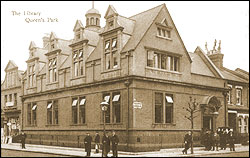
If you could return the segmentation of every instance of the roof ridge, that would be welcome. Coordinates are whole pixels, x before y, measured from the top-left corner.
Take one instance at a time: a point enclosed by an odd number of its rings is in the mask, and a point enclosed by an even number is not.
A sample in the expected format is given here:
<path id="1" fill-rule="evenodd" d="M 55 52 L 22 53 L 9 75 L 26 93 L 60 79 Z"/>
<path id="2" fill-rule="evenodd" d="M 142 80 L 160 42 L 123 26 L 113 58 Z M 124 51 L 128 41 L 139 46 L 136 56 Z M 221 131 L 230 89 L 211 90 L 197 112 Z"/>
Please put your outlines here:
<path id="1" fill-rule="evenodd" d="M 139 15 L 140 14 L 150 11 L 159 7 L 165 5 L 165 3 L 162 4 L 157 6 L 149 9 L 145 11 L 141 12 L 129 17 L 130 18 L 132 18 Z"/>
<path id="2" fill-rule="evenodd" d="M 126 19 L 131 20 L 136 22 L 136 20 L 132 19 L 129 18 L 121 15 L 117 15 L 119 16 Z"/>

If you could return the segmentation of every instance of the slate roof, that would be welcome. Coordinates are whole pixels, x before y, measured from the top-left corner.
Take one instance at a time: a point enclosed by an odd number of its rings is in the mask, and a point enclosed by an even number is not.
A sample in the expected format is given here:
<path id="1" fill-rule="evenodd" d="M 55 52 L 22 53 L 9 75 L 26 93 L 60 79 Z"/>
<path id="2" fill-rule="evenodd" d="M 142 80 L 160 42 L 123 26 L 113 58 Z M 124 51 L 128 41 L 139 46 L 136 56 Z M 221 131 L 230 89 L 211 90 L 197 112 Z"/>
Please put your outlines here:
<path id="1" fill-rule="evenodd" d="M 225 79 L 235 81 L 248 83 L 250 82 L 242 78 L 235 75 L 231 72 L 229 72 L 234 70 L 230 70 L 226 68 L 222 68 L 221 70 L 220 68 L 220 71 L 223 75 Z"/>
<path id="2" fill-rule="evenodd" d="M 199 74 L 202 75 L 215 77 L 215 76 L 208 67 L 205 63 L 197 53 L 189 53 L 189 55 L 190 55 L 193 62 L 191 64 L 191 73 Z"/>
<path id="3" fill-rule="evenodd" d="M 149 28 L 160 11 L 164 5 L 164 4 L 157 6 L 141 13 L 135 15 L 129 18 L 136 21 L 133 31 L 132 35 L 128 42 L 124 47 L 122 51 L 123 52 L 131 50 L 129 49 L 134 49 L 138 44 L 146 32 Z"/>

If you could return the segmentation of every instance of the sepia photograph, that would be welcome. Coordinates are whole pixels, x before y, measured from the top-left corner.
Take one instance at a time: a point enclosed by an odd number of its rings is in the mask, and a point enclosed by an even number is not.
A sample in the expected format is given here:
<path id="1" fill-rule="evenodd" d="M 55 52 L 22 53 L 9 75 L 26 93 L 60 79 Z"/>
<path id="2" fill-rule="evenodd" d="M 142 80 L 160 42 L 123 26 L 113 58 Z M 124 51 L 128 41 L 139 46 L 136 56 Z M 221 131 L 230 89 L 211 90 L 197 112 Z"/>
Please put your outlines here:
<path id="1" fill-rule="evenodd" d="M 249 157 L 249 1 L 1 1 L 1 157 Z"/>

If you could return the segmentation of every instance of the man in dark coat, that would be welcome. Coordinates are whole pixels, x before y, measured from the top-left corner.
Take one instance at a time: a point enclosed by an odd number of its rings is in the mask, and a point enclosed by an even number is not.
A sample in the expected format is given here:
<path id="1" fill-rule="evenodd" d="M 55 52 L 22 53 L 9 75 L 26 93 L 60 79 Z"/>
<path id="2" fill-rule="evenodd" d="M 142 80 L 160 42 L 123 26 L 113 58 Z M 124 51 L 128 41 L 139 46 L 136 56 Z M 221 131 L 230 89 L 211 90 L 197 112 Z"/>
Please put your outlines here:
<path id="1" fill-rule="evenodd" d="M 110 151 L 109 147 L 110 149 L 109 145 L 109 141 L 110 142 L 108 137 L 105 132 L 102 139 L 103 148 L 102 146 L 102 157 L 107 157 L 108 155 L 109 150 L 108 152 L 109 149 Z"/>
<path id="2" fill-rule="evenodd" d="M 85 148 L 86 153 L 87 151 L 87 157 L 90 157 L 91 149 L 91 144 L 92 138 L 88 132 L 87 135 L 84 140 Z"/>
<path id="3" fill-rule="evenodd" d="M 221 144 L 222 150 L 226 150 L 227 144 L 227 139 L 228 135 L 226 130 L 225 129 L 221 135 Z"/>
<path id="4" fill-rule="evenodd" d="M 205 150 L 207 151 L 211 150 L 209 148 L 210 139 L 209 141 L 210 137 L 209 130 L 207 130 L 204 136 L 204 142 Z"/>
<path id="5" fill-rule="evenodd" d="M 230 151 L 235 151 L 235 144 L 234 146 L 235 142 L 235 137 L 233 133 L 233 131 L 230 131 L 228 136 L 228 140 L 230 149 Z"/>
<path id="6" fill-rule="evenodd" d="M 25 149 L 25 144 L 26 134 L 22 131 L 20 135 L 21 142 L 22 148 L 23 149 Z"/>
<path id="7" fill-rule="evenodd" d="M 96 151 L 94 152 L 99 153 L 100 145 L 100 136 L 98 132 L 96 132 L 95 141 L 95 147 Z"/>
<path id="8" fill-rule="evenodd" d="M 184 150 L 182 150 L 183 155 L 184 153 L 187 154 L 187 151 L 190 147 L 191 141 L 192 143 L 192 138 L 191 131 L 190 131 L 185 135 L 184 140 L 185 146 Z"/>
<path id="9" fill-rule="evenodd" d="M 212 137 L 212 143 L 213 151 L 214 151 L 216 147 L 217 152 L 218 150 L 219 152 L 218 147 L 220 139 L 219 135 L 217 133 L 216 131 Z"/>
<path id="10" fill-rule="evenodd" d="M 119 139 L 114 130 L 113 133 L 113 134 L 111 138 L 112 146 L 113 157 L 118 157 L 117 146 L 118 148 Z"/>

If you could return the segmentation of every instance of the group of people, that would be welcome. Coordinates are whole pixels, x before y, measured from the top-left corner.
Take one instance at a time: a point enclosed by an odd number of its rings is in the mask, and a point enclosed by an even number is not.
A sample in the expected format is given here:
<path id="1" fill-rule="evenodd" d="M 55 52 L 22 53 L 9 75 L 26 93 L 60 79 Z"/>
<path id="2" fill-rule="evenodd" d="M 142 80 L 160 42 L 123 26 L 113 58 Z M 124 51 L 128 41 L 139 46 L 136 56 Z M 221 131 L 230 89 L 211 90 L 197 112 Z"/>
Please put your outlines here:
<path id="1" fill-rule="evenodd" d="M 216 147 L 217 152 L 220 145 L 221 150 L 226 150 L 227 146 L 228 143 L 229 145 L 230 151 L 235 151 L 235 136 L 232 129 L 228 130 L 229 129 L 217 129 L 216 133 L 209 130 L 207 130 L 204 136 L 204 140 L 205 150 L 210 151 L 208 150 L 212 150 L 214 151 Z"/>
<path id="2" fill-rule="evenodd" d="M 219 145 L 221 148 L 221 150 L 226 150 L 227 146 L 228 143 L 229 145 L 230 151 L 235 151 L 235 136 L 232 129 L 228 130 L 229 129 L 217 129 L 216 132 L 213 132 L 209 130 L 206 130 L 205 134 L 203 136 L 203 140 L 206 152 L 207 151 L 211 151 L 209 150 L 216 151 L 214 150 L 219 151 Z M 187 150 L 189 149 L 191 145 L 192 139 L 191 131 L 190 131 L 185 135 L 184 140 L 185 147 L 182 151 L 183 154 L 187 154 Z"/>
<path id="3" fill-rule="evenodd" d="M 102 140 L 102 157 L 108 157 L 108 153 L 110 152 L 110 141 L 112 144 L 112 149 L 113 157 L 118 157 L 117 146 L 118 148 L 119 139 L 114 130 L 112 133 L 112 136 L 108 136 L 108 135 L 105 131 Z M 87 135 L 84 139 L 85 150 L 87 154 L 87 155 L 85 156 L 90 157 L 91 151 L 91 146 L 92 138 L 88 132 Z M 95 153 L 99 153 L 100 146 L 100 136 L 98 132 L 96 132 L 95 139 L 94 138 L 95 146 Z"/>

